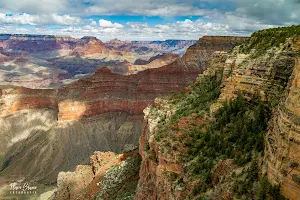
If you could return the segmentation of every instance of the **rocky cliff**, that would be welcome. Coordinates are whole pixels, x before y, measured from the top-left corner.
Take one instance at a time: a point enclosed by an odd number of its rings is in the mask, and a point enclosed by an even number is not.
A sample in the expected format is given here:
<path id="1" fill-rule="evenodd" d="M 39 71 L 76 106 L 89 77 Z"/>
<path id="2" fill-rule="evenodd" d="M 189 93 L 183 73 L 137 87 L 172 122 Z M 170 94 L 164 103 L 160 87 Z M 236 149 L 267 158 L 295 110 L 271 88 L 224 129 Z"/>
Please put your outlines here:
<path id="1" fill-rule="evenodd" d="M 299 75 L 300 71 L 299 58 L 296 58 L 293 72 L 290 79 L 289 88 L 286 92 L 286 99 L 280 104 L 272 121 L 272 126 L 265 138 L 266 149 L 266 153 L 265 157 L 266 161 L 266 171 L 271 182 L 275 184 L 280 184 L 282 188 L 282 193 L 286 195 L 290 199 L 298 199 L 300 192 L 300 154 L 299 156 L 300 148 L 300 140 L 299 135 L 300 131 L 299 126 L 299 87 L 300 89 L 299 80 Z M 298 45 L 294 44 L 294 50 L 299 52 L 299 37 L 298 39 Z"/>
<path id="2" fill-rule="evenodd" d="M 217 52 L 212 60 L 204 63 L 208 68 L 197 79 L 195 83 L 185 89 L 184 93 L 163 98 L 156 99 L 153 105 L 144 110 L 145 115 L 142 135 L 140 139 L 139 151 L 142 158 L 140 173 L 140 178 L 135 199 L 253 199 L 298 199 L 300 194 L 299 169 L 299 133 L 298 93 L 299 85 L 297 79 L 299 72 L 299 25 L 285 28 L 271 29 L 257 32 L 240 46 L 234 48 L 230 53 Z M 195 58 L 191 57 L 187 60 L 195 63 Z M 193 50 L 192 46 L 187 53 Z"/>
<path id="3" fill-rule="evenodd" d="M 10 49 L 29 52 L 33 52 L 50 51 L 64 49 L 66 50 L 74 48 L 75 45 L 77 41 L 78 40 L 67 36 L 61 36 L 39 35 L 21 35 L 1 34 L 0 37 L 0 47 L 2 47 L 5 49 Z"/>
<path id="4" fill-rule="evenodd" d="M 20 87 L 3 87 L 1 98 L 1 129 L 0 134 L 5 138 L 1 142 L 1 177 L 12 180 L 17 173 L 19 178 L 31 178 L 36 180 L 55 181 L 59 171 L 69 171 L 79 164 L 87 164 L 89 155 L 96 151 L 106 151 L 121 152 L 130 150 L 138 146 L 138 139 L 142 131 L 143 109 L 152 103 L 154 98 L 181 90 L 198 76 L 206 66 L 188 65 L 186 60 L 180 60 L 159 68 L 146 70 L 133 75 L 125 76 L 112 73 L 106 68 L 101 68 L 92 76 L 62 88 L 45 90 L 31 89 Z M 215 50 L 231 49 L 233 43 L 241 42 L 234 37 L 228 37 L 226 42 L 217 43 L 215 39 L 217 47 L 211 46 Z M 196 57 L 191 51 L 185 58 L 193 57 L 208 58 L 210 50 L 208 48 L 205 56 L 198 52 Z"/>

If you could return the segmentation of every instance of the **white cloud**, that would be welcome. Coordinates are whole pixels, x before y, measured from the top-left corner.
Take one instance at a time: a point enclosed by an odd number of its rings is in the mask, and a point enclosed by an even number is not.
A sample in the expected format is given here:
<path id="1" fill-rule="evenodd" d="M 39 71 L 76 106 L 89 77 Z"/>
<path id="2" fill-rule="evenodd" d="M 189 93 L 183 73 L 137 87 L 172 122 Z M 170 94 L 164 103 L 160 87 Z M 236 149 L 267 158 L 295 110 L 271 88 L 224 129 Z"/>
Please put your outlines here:
<path id="1" fill-rule="evenodd" d="M 49 22 L 53 21 L 53 23 L 63 25 L 72 25 L 79 24 L 81 21 L 81 19 L 76 17 L 72 17 L 69 15 L 59 15 L 53 14 L 51 15 L 50 16 L 50 20 Z"/>
<path id="2" fill-rule="evenodd" d="M 108 15 L 120 15 L 124 14 L 129 15 L 135 15 L 158 16 L 171 16 L 194 15 L 205 15 L 210 13 L 211 11 L 206 9 L 202 9 L 198 7 L 199 1 L 195 0 L 167 0 L 163 1 L 159 0 L 144 0 L 140 1 L 126 0 L 118 1 L 120 0 L 91 0 L 88 2 L 92 3 L 88 6 L 83 6 L 82 9 L 85 14 Z"/>
<path id="3" fill-rule="evenodd" d="M 97 24 L 97 22 L 91 19 L 91 21 L 90 25 L 92 26 L 96 26 Z"/>
<path id="4" fill-rule="evenodd" d="M 80 23 L 81 19 L 76 17 L 72 17 L 69 15 L 61 15 L 53 14 L 45 15 L 47 14 L 39 15 L 33 15 L 25 13 L 20 14 L 8 15 L 1 13 L 0 14 L 0 23 L 6 24 L 10 24 L 29 25 L 44 25 L 48 24 L 71 25 L 75 25 Z"/>
<path id="5" fill-rule="evenodd" d="M 112 23 L 111 21 L 103 20 L 105 19 L 100 19 L 99 21 L 99 25 L 104 28 L 114 28 L 119 29 L 123 28 L 123 25 L 122 25 L 118 23 Z"/>
<path id="6" fill-rule="evenodd" d="M 239 31 L 238 28 L 233 28 L 229 25 L 216 22 L 208 22 L 201 20 L 191 21 L 189 18 L 184 20 L 173 23 L 162 24 L 158 24 L 154 26 L 150 26 L 146 23 L 128 22 L 125 28 L 116 28 L 116 24 L 106 20 L 99 22 L 100 26 L 84 25 L 86 26 L 76 26 L 62 27 L 58 29 L 54 30 L 49 30 L 45 28 L 38 28 L 30 31 L 39 34 L 46 34 L 65 35 L 69 35 L 75 37 L 91 36 L 95 36 L 104 41 L 106 41 L 117 37 L 118 39 L 125 40 L 154 40 L 177 39 L 194 39 L 196 40 L 205 35 L 249 35 L 250 32 Z M 232 23 L 236 20 L 242 21 L 243 19 L 228 18 L 232 21 L 229 22 Z M 17 33 L 28 33 L 28 31 L 19 29 Z M 17 30 L 10 29 L 12 33 L 16 33 Z M 252 22 L 245 21 L 245 26 Z M 224 20 L 228 20 L 225 17 Z"/>
<path id="7" fill-rule="evenodd" d="M 96 36 L 104 40 L 108 40 L 116 37 L 126 40 L 181 39 L 197 39 L 201 36 L 206 35 L 249 35 L 254 31 L 281 25 L 288 25 L 294 23 L 300 23 L 300 0 L 200 0 L 167 0 L 163 1 L 159 0 L 145 0 L 141 1 L 127 0 L 41 0 L 0 0 L 0 28 L 0 32 L 23 33 L 58 34 L 71 35 L 77 37 L 88 35 Z M 146 23 L 129 22 L 124 25 L 103 19 L 96 21 L 88 17 L 94 15 L 121 15 L 123 14 L 127 15 L 150 16 L 161 16 L 168 21 L 173 16 L 202 16 L 201 20 L 195 20 L 188 19 L 179 21 L 172 23 L 162 23 L 155 25 L 150 25 Z M 54 30 L 47 29 L 48 24 L 54 24 L 63 25 Z M 24 29 L 23 25 L 32 25 L 31 29 Z M 14 13 L 10 16 L 1 13 Z M 231 4 L 227 8 L 227 3 Z M 215 10 L 215 5 L 219 5 Z M 25 14 L 15 14 L 25 12 Z"/>

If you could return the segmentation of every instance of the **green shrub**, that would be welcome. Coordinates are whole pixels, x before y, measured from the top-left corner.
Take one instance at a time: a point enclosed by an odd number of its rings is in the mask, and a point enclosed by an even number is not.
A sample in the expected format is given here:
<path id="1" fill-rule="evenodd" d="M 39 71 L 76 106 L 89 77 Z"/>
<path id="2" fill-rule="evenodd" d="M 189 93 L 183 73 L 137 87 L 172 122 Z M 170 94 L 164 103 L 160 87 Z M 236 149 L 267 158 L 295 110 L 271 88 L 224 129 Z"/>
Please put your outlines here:
<path id="1" fill-rule="evenodd" d="M 253 33 L 249 39 L 244 42 L 241 46 L 241 52 L 244 53 L 249 53 L 252 49 L 256 49 L 256 52 L 252 55 L 255 57 L 259 56 L 263 54 L 269 49 L 273 47 L 278 47 L 282 44 L 286 42 L 287 39 L 292 37 L 295 36 L 300 35 L 300 25 L 295 26 L 294 24 L 293 26 L 287 27 L 283 27 L 267 29 L 258 31 Z"/>

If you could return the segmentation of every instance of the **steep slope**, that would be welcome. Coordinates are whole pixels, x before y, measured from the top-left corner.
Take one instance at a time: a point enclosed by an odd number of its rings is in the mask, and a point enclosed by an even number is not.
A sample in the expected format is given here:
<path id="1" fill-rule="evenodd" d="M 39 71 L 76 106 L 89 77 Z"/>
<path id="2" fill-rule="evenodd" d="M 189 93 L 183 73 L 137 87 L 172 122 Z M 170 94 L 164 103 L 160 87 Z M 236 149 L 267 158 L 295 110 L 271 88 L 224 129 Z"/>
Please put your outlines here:
<path id="1" fill-rule="evenodd" d="M 12 88 L 3 86 L 1 98 L 1 125 L 0 134 L 4 136 L 1 158 L 1 177 L 14 180 L 13 176 L 17 174 L 19 178 L 32 178 L 39 180 L 55 181 L 59 171 L 65 171 L 73 169 L 77 164 L 86 164 L 89 156 L 95 151 L 106 151 L 121 152 L 135 148 L 138 144 L 138 139 L 142 131 L 143 109 L 152 103 L 155 97 L 164 95 L 181 90 L 192 81 L 204 70 L 206 66 L 189 65 L 186 60 L 182 59 L 160 68 L 146 70 L 130 76 L 125 76 L 111 73 L 107 68 L 100 68 L 93 76 L 60 89 L 37 90 L 18 87 Z M 233 44 L 241 42 L 235 37 L 228 37 L 220 43 L 218 39 L 211 41 L 216 43 L 216 47 L 211 43 L 210 48 L 222 50 L 232 48 Z M 187 53 L 186 58 L 204 57 L 208 60 L 210 49 L 203 49 L 194 56 L 193 52 Z M 203 57 L 201 53 L 206 53 Z"/>
<path id="2" fill-rule="evenodd" d="M 169 64 L 173 62 L 177 59 L 179 58 L 179 56 L 175 54 L 161 54 L 163 55 L 158 55 L 150 58 L 150 59 L 146 61 L 139 59 L 135 61 L 134 65 L 129 64 L 126 70 L 127 74 L 135 74 L 139 72 L 147 69 L 158 68 Z"/>
<path id="3" fill-rule="evenodd" d="M 140 161 L 140 157 L 136 151 L 120 154 L 116 154 L 112 152 L 95 152 L 90 158 L 90 166 L 87 165 L 83 166 L 77 166 L 75 172 L 63 172 L 59 173 L 57 182 L 58 188 L 50 199 L 68 200 L 73 199 L 80 199 L 84 200 L 89 199 L 132 199 L 135 194 L 135 189 L 137 184 Z"/>
<path id="4" fill-rule="evenodd" d="M 265 30 L 254 33 L 252 37 L 229 53 L 221 52 L 215 53 L 212 61 L 205 63 L 209 66 L 206 71 L 197 78 L 196 82 L 186 89 L 184 93 L 156 99 L 154 105 L 144 110 L 145 115 L 143 129 L 139 149 L 142 160 L 140 172 L 140 178 L 135 199 L 281 199 L 298 199 L 300 194 L 299 177 L 299 139 L 297 135 L 299 114 L 297 110 L 298 106 L 298 89 L 299 85 L 297 79 L 299 72 L 299 26 Z M 197 60 L 190 56 L 190 61 Z"/>

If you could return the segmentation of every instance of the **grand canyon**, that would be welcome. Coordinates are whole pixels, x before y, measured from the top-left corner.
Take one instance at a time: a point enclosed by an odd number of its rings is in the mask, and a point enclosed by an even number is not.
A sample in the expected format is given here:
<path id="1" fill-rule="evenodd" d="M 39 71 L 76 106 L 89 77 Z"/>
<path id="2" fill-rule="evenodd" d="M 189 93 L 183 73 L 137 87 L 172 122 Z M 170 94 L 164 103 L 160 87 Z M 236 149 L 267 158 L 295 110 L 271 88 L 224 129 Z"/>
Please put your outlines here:
<path id="1" fill-rule="evenodd" d="M 157 2 L 153 0 L 139 2 L 121 1 L 107 7 L 106 1 L 27 1 L 15 3 L 0 0 L 0 200 L 241 200 L 298 200 L 300 195 L 300 41 L 299 1 L 279 1 L 270 9 L 270 1 L 240 2 L 234 0 L 229 2 L 207 1 L 199 3 L 183 2 Z"/>

